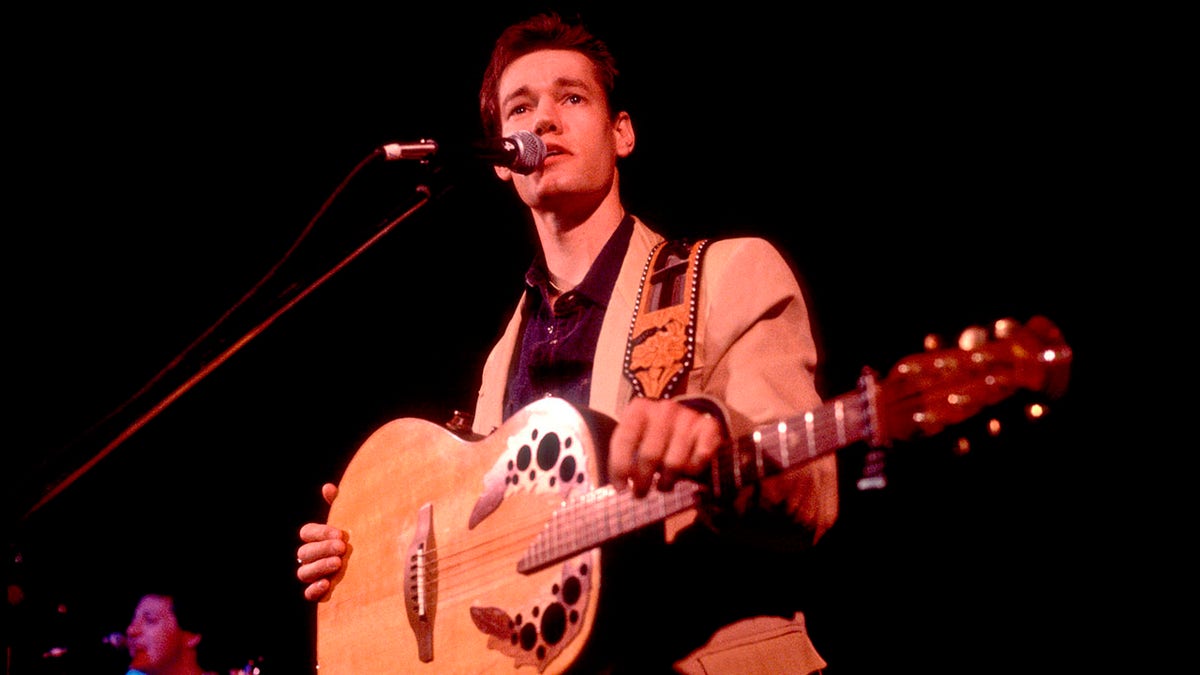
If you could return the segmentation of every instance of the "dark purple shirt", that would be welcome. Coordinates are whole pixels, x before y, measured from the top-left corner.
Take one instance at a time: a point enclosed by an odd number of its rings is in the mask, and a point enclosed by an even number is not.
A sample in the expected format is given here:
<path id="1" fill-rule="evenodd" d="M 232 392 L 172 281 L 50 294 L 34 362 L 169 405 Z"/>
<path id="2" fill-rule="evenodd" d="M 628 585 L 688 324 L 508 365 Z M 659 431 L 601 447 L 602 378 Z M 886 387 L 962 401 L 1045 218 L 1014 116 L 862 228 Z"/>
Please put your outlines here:
<path id="1" fill-rule="evenodd" d="M 577 405 L 587 406 L 589 399 L 595 350 L 604 318 L 633 230 L 633 218 L 627 215 L 610 238 L 580 284 L 560 297 L 553 306 L 549 300 L 549 280 L 543 256 L 539 253 L 526 274 L 526 300 L 520 346 L 508 387 L 504 415 L 506 419 L 538 398 L 555 395 Z"/>

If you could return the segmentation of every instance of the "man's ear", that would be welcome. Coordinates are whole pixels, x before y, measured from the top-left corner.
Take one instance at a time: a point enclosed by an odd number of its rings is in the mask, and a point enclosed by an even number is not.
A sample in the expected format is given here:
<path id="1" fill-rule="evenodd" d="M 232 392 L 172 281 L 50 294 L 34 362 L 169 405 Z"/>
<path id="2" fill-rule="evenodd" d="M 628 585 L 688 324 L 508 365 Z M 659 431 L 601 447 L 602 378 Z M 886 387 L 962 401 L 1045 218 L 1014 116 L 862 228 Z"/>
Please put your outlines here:
<path id="1" fill-rule="evenodd" d="M 494 170 L 496 174 L 502 181 L 509 182 L 512 180 L 513 174 L 512 170 L 506 167 L 500 166 L 493 166 Z"/>
<path id="2" fill-rule="evenodd" d="M 626 157 L 630 155 L 634 148 L 636 139 L 631 118 L 628 113 L 623 111 L 618 113 L 613 127 L 614 139 L 618 157 Z"/>

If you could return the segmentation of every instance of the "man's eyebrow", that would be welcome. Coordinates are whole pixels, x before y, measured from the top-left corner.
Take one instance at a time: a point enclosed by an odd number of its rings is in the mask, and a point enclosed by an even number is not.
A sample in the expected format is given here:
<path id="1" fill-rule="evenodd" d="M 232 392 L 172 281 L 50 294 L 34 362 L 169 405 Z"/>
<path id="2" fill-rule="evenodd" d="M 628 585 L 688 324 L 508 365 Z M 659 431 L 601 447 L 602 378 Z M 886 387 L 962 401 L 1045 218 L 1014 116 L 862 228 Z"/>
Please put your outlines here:
<path id="1" fill-rule="evenodd" d="M 514 99 L 523 97 L 529 94 L 529 87 L 523 86 L 518 88 L 502 99 L 501 102 L 502 106 L 506 106 Z"/>
<path id="2" fill-rule="evenodd" d="M 577 87 L 587 89 L 588 87 L 588 81 L 578 78 L 574 78 L 560 77 L 555 80 L 555 85 L 560 88 Z"/>

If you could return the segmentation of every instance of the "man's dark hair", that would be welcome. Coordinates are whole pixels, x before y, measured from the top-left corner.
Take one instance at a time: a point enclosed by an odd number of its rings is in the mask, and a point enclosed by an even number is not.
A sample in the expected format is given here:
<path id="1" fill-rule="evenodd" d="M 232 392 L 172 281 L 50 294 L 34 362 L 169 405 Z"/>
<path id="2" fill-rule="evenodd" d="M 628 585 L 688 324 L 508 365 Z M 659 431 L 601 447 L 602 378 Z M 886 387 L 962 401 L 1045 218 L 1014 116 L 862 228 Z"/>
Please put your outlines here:
<path id="1" fill-rule="evenodd" d="M 507 27 L 496 41 L 480 88 L 480 114 L 485 135 L 490 138 L 499 137 L 502 119 L 499 107 L 499 82 L 502 72 L 515 60 L 530 53 L 546 49 L 559 49 L 580 52 L 592 62 L 598 82 L 604 90 L 610 118 L 620 110 L 615 101 L 614 95 L 618 72 L 614 58 L 605 42 L 596 37 L 579 20 L 567 21 L 554 12 L 536 15 Z"/>

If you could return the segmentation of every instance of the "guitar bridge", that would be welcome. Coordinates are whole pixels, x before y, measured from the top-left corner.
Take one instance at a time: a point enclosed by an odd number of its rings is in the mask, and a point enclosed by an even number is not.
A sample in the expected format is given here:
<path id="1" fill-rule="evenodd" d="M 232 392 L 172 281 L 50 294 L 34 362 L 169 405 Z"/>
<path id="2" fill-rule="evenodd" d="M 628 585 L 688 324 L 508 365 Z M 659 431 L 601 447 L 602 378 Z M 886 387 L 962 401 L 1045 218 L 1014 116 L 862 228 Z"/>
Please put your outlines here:
<path id="1" fill-rule="evenodd" d="M 415 535 L 407 550 L 405 573 L 405 604 L 409 622 L 413 630 L 418 649 L 419 661 L 430 663 L 433 659 L 433 635 L 434 621 L 437 605 L 437 554 L 432 525 L 432 503 L 427 503 L 419 510 Z"/>

